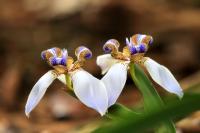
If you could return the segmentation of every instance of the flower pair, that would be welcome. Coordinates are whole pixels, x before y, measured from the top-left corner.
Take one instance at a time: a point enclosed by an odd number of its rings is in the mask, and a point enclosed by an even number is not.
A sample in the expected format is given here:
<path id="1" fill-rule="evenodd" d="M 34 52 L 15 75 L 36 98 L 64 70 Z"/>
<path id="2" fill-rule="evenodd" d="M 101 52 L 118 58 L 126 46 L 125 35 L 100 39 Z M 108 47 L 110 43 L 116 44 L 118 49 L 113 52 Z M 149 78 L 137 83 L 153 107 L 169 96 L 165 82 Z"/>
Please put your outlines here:
<path id="1" fill-rule="evenodd" d="M 74 61 L 72 57 L 68 56 L 67 49 L 52 48 L 48 50 L 42 52 L 42 59 L 46 60 L 50 66 L 51 66 L 55 69 L 49 71 L 40 78 L 34 86 L 29 95 L 25 108 L 25 112 L 28 117 L 29 114 L 36 106 L 44 95 L 47 89 L 52 82 L 57 78 L 63 83 L 67 85 L 69 89 L 73 92 L 80 101 L 87 106 L 96 110 L 102 115 L 104 115 L 109 107 L 113 105 L 117 100 L 123 89 L 127 78 L 127 72 L 129 68 L 130 62 L 137 63 L 145 67 L 155 82 L 168 91 L 176 94 L 181 98 L 183 95 L 182 89 L 174 77 L 168 69 L 149 58 L 144 56 L 148 49 L 149 45 L 151 45 L 153 40 L 151 36 L 137 34 L 126 40 L 127 47 L 126 45 L 123 49 L 123 53 L 118 51 L 120 45 L 117 40 L 113 39 L 108 40 L 103 47 L 103 50 L 108 54 L 102 55 L 97 57 L 97 64 L 102 68 L 102 74 L 105 74 L 103 78 L 100 80 L 94 77 L 90 74 L 81 68 L 85 63 L 86 60 L 92 57 L 91 51 L 87 48 L 83 46 L 78 47 L 75 51 L 75 55 L 77 56 L 77 61 Z"/>

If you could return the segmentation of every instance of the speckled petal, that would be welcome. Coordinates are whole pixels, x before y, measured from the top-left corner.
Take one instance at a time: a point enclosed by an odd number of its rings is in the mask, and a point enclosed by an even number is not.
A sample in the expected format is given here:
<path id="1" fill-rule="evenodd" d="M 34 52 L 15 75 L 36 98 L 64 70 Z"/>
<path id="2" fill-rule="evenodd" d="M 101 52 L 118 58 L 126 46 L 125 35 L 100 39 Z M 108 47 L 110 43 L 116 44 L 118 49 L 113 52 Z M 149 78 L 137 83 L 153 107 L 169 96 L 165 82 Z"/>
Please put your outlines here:
<path id="1" fill-rule="evenodd" d="M 123 89 L 126 82 L 127 76 L 127 68 L 128 68 L 127 64 L 122 63 L 119 63 L 115 64 L 111 67 L 107 73 L 102 79 L 102 80 L 104 83 L 106 87 L 108 95 L 108 105 L 109 107 L 113 105 L 117 100 Z"/>
<path id="2" fill-rule="evenodd" d="M 104 74 L 109 70 L 111 66 L 120 61 L 116 59 L 115 59 L 110 55 L 112 54 L 107 54 L 99 56 L 98 56 L 96 61 L 97 65 L 101 68 L 102 72 L 102 74 Z"/>
<path id="3" fill-rule="evenodd" d="M 79 100 L 87 106 L 94 109 L 99 112 L 102 116 L 106 113 L 108 105 L 108 99 L 107 92 L 105 86 L 102 81 L 94 77 L 90 74 L 87 72 L 83 70 L 78 70 L 72 74 L 72 78 L 73 88 L 75 93 Z"/>
<path id="4" fill-rule="evenodd" d="M 181 87 L 175 78 L 169 70 L 164 66 L 159 64 L 153 60 L 149 58 L 148 57 L 144 63 L 144 65 L 149 73 L 153 80 L 166 90 L 169 92 L 173 93 L 179 96 L 179 98 L 182 98 L 183 96 L 183 92 Z"/>
<path id="5" fill-rule="evenodd" d="M 137 39 L 137 44 L 141 44 L 143 40 L 147 35 L 142 34 L 138 34 Z"/>
<path id="6" fill-rule="evenodd" d="M 115 39 L 110 39 L 104 44 L 103 49 L 105 53 L 117 53 L 118 51 L 118 47 L 119 49 L 120 43 Z"/>
<path id="7" fill-rule="evenodd" d="M 91 50 L 84 46 L 79 46 L 77 49 L 76 47 L 75 54 L 77 56 L 78 60 L 90 59 L 92 57 L 92 53 Z"/>
<path id="8" fill-rule="evenodd" d="M 54 73 L 53 70 L 49 71 L 40 78 L 34 86 L 31 91 L 28 98 L 25 108 L 25 113 L 28 118 L 30 113 L 34 108 L 35 108 L 44 95 L 47 89 L 50 85 L 56 78 L 57 77 L 55 73 Z"/>

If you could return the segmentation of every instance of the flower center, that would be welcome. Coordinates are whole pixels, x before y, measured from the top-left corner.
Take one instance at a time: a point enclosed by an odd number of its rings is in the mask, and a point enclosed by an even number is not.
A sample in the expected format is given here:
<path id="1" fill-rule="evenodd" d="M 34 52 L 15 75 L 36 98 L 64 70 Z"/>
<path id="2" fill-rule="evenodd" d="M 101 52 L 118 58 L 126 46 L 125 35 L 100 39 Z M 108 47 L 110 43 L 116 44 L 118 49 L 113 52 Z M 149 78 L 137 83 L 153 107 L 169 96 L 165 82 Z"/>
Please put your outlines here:
<path id="1" fill-rule="evenodd" d="M 76 70 L 80 68 L 84 65 L 85 60 L 91 58 L 92 56 L 92 52 L 87 48 L 83 46 L 76 48 L 75 54 L 77 57 L 77 61 L 74 62 L 73 58 L 69 56 L 68 57 L 68 53 L 66 49 L 61 49 L 56 47 L 43 51 L 41 54 L 42 59 L 47 61 L 49 65 L 53 67 L 58 74 L 65 74 Z"/>
<path id="2" fill-rule="evenodd" d="M 153 38 L 151 36 L 147 35 L 139 34 L 135 34 L 137 35 L 133 35 L 130 39 L 126 38 L 126 43 L 127 47 L 129 50 L 130 58 L 132 62 L 135 62 L 140 63 L 144 62 L 144 58 L 143 58 L 145 53 L 148 51 L 149 45 L 152 45 L 153 41 Z"/>
<path id="3" fill-rule="evenodd" d="M 128 45 L 123 48 L 123 52 L 120 52 L 118 51 L 120 44 L 116 39 L 111 39 L 106 42 L 103 47 L 103 51 L 104 49 L 105 53 L 109 53 L 111 54 L 113 58 L 125 61 L 130 61 L 140 63 L 144 62 L 145 58 L 144 59 L 144 55 L 147 51 L 150 44 L 151 45 L 153 42 L 153 38 L 151 36 L 147 35 L 139 34 L 135 34 L 137 35 L 133 35 L 130 39 L 126 38 L 126 45 Z"/>

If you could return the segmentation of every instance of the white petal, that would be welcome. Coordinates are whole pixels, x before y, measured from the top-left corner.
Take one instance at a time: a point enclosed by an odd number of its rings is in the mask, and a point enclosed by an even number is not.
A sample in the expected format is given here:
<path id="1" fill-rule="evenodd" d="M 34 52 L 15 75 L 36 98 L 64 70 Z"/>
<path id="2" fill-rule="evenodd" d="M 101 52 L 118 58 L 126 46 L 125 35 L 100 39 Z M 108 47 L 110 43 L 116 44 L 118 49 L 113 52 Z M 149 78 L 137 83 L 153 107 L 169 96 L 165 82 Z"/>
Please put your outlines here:
<path id="1" fill-rule="evenodd" d="M 118 63 L 116 64 L 115 64 L 111 67 L 107 73 L 102 79 L 102 80 L 104 83 L 106 87 L 108 95 L 108 105 L 109 107 L 114 104 L 117 100 L 122 91 L 122 89 L 123 89 L 126 82 L 127 76 L 127 64 Z"/>
<path id="2" fill-rule="evenodd" d="M 164 66 L 159 64 L 153 60 L 149 58 L 147 58 L 147 59 L 144 63 L 144 65 L 149 73 L 153 80 L 166 90 L 179 96 L 179 98 L 182 98 L 183 97 L 183 93 L 182 89 L 177 81 L 170 71 Z"/>
<path id="3" fill-rule="evenodd" d="M 30 113 L 33 110 L 42 98 L 44 95 L 47 89 L 50 85 L 56 78 L 57 77 L 53 71 L 51 71 L 53 70 L 49 71 L 40 78 L 34 86 L 31 91 L 28 98 L 25 108 L 25 113 L 28 118 Z"/>
<path id="4" fill-rule="evenodd" d="M 99 67 L 100 65 L 101 71 L 102 69 L 102 74 L 104 74 L 109 70 L 112 65 L 120 61 L 116 59 L 115 59 L 110 55 L 112 54 L 106 54 L 104 55 L 98 56 L 96 62 Z"/>
<path id="5" fill-rule="evenodd" d="M 82 103 L 83 103 L 87 106 L 94 109 L 100 113 L 102 115 L 104 115 L 106 113 L 108 105 L 108 101 L 107 92 L 105 87 L 102 81 L 94 77 L 90 74 L 87 72 L 83 70 L 78 70 L 78 71 L 73 73 L 72 76 L 73 88 L 76 95 Z"/>
<path id="6" fill-rule="evenodd" d="M 66 78 L 65 74 L 60 74 L 57 78 L 58 80 L 62 82 L 62 83 L 66 85 L 67 83 L 66 82 Z"/>
<path id="7" fill-rule="evenodd" d="M 131 47 L 131 43 L 127 37 L 126 39 L 126 45 L 129 47 Z"/>

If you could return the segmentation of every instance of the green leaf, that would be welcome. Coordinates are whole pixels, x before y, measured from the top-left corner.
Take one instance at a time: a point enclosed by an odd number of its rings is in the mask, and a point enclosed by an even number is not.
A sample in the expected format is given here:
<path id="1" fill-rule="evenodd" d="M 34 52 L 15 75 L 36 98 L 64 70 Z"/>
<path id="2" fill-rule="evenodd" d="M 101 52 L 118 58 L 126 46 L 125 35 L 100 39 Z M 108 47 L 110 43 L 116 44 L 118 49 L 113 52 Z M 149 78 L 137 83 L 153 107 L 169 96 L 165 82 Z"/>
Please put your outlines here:
<path id="1" fill-rule="evenodd" d="M 117 119 L 124 120 L 122 119 L 126 120 L 127 118 L 124 114 L 130 113 L 136 117 L 134 118 L 142 116 L 141 115 L 141 113 L 133 111 L 134 110 L 131 110 L 128 108 L 122 105 L 122 104 L 117 103 L 115 104 L 108 109 L 108 113 L 106 114 L 106 118 L 107 117 L 113 120 L 119 120 Z"/>
<path id="2" fill-rule="evenodd" d="M 151 131 L 152 128 L 158 125 L 161 121 L 166 120 L 170 118 L 181 117 L 198 110 L 200 109 L 200 103 L 199 105 L 200 98 L 200 94 L 194 94 L 185 93 L 183 98 L 181 102 L 179 99 L 178 101 L 176 97 L 172 97 L 165 106 L 164 108 L 156 108 L 147 114 L 144 114 L 144 116 L 135 118 L 135 116 L 130 113 L 127 113 L 125 114 L 128 119 L 126 121 L 122 120 L 115 121 L 114 123 L 106 126 L 104 126 L 94 131 L 93 133 L 130 133 L 134 132 L 139 133 L 137 132 Z"/>
<path id="3" fill-rule="evenodd" d="M 150 112 L 156 108 L 163 108 L 164 106 L 164 104 L 162 100 L 156 90 L 153 86 L 149 79 L 143 71 L 137 64 L 131 63 L 130 66 L 130 72 L 133 80 L 136 85 L 141 92 L 143 96 L 144 102 L 144 107 L 147 113 L 149 113 Z M 176 132 L 175 127 L 173 123 L 170 119 L 163 121 L 161 128 L 162 129 L 158 129 L 157 132 L 161 133 L 165 132 L 170 133 L 174 133 Z"/>

